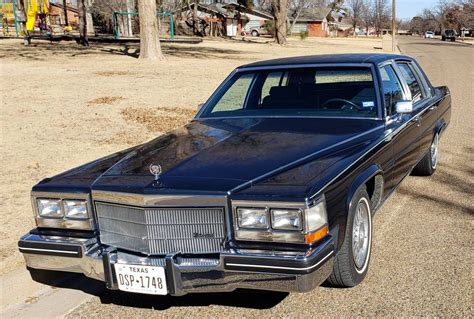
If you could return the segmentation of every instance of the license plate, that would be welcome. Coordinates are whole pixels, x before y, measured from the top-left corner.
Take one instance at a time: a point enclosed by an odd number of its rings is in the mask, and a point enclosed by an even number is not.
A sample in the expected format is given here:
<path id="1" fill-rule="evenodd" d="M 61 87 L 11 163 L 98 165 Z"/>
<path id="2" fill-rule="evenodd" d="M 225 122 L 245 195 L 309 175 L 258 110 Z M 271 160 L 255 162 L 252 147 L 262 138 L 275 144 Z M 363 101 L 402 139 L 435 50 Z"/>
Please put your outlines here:
<path id="1" fill-rule="evenodd" d="M 160 295 L 166 295 L 167 291 L 165 275 L 165 271 L 163 267 L 151 266 L 120 264 L 115 264 L 115 272 L 119 290 L 136 293 Z"/>

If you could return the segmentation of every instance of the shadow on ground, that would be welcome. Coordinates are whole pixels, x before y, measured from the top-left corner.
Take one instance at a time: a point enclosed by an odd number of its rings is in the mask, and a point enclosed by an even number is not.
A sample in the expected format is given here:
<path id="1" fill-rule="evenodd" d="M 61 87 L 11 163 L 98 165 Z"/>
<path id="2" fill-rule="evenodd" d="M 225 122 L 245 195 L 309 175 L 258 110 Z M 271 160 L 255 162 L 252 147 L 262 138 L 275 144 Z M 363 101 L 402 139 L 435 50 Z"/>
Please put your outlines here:
<path id="1" fill-rule="evenodd" d="M 72 274 L 64 272 L 39 270 L 33 270 L 32 275 L 32 279 L 36 281 L 53 287 L 80 290 L 88 294 L 98 297 L 103 304 L 111 304 L 135 308 L 139 308 L 159 310 L 164 310 L 174 307 L 190 307 L 216 305 L 244 308 L 261 309 L 269 309 L 274 307 L 284 300 L 290 294 L 282 292 L 272 292 L 248 290 L 237 290 L 233 292 L 223 293 L 208 293 L 190 294 L 179 297 L 138 294 L 129 293 L 116 290 L 107 290 L 104 283 L 96 280 L 91 279 L 79 274 Z"/>
<path id="2" fill-rule="evenodd" d="M 83 47 L 72 42 L 61 42 L 35 41 L 29 46 L 24 46 L 19 40 L 18 43 L 9 42 L 0 43 L 0 59 L 6 58 L 19 60 L 22 59 L 34 61 L 43 61 L 55 56 L 72 57 L 95 55 L 108 55 L 106 54 L 127 56 L 133 58 L 138 58 L 139 54 L 139 43 L 109 44 L 92 44 L 88 47 Z M 227 49 L 223 49 L 194 45 L 173 44 L 163 43 L 162 48 L 165 56 L 182 57 L 190 57 L 200 59 L 243 59 L 243 55 L 248 54 L 252 54 L 252 52 L 246 51 Z"/>

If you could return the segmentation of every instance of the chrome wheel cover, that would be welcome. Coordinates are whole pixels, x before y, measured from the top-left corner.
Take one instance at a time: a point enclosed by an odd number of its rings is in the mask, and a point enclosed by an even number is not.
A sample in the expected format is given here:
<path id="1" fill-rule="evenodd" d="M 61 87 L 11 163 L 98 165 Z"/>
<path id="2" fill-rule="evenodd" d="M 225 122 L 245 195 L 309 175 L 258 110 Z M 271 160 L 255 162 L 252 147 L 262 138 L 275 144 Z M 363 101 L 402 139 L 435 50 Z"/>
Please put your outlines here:
<path id="1" fill-rule="evenodd" d="M 437 165 L 438 159 L 438 152 L 439 136 L 437 133 L 434 138 L 430 148 L 431 156 L 431 163 L 432 169 L 435 169 Z"/>
<path id="2" fill-rule="evenodd" d="M 352 250 L 354 263 L 356 267 L 356 271 L 360 273 L 364 272 L 367 266 L 369 258 L 370 253 L 371 239 L 371 215 L 369 203 L 366 198 L 361 198 L 357 205 L 353 223 L 352 232 Z"/>

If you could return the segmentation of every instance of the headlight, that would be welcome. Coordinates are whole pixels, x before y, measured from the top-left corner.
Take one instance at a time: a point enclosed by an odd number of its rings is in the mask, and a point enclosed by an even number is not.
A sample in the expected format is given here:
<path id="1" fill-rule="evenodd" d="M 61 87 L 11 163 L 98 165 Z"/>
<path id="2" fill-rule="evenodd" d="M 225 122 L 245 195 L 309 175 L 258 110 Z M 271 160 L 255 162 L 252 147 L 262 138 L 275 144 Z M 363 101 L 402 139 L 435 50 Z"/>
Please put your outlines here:
<path id="1" fill-rule="evenodd" d="M 272 209 L 271 211 L 272 229 L 289 230 L 302 230 L 301 210 L 277 209 Z"/>
<path id="2" fill-rule="evenodd" d="M 37 227 L 46 228 L 58 228 L 82 230 L 94 230 L 95 224 L 92 215 L 90 200 L 90 195 L 86 193 L 60 193 L 38 192 L 32 192 L 32 201 L 35 214 L 35 219 Z"/>
<path id="3" fill-rule="evenodd" d="M 39 198 L 37 201 L 38 213 L 41 217 L 52 218 L 62 218 L 64 214 L 61 208 L 61 201 L 58 199 L 54 199 Z"/>
<path id="4" fill-rule="evenodd" d="M 249 202 L 237 200 L 233 202 L 236 223 L 235 224 L 235 238 L 239 240 L 245 240 L 275 242 L 302 243 L 311 244 L 316 243 L 327 235 L 329 231 L 326 208 L 325 197 L 321 196 L 320 198 L 309 205 L 305 202 Z"/>
<path id="5" fill-rule="evenodd" d="M 69 218 L 78 219 L 87 219 L 88 217 L 87 205 L 87 201 L 83 200 L 64 200 L 63 202 L 64 204 L 65 216 Z"/>
<path id="6" fill-rule="evenodd" d="M 238 223 L 239 227 L 244 228 L 269 228 L 268 215 L 266 209 L 246 208 L 237 208 L 237 215 Z"/>

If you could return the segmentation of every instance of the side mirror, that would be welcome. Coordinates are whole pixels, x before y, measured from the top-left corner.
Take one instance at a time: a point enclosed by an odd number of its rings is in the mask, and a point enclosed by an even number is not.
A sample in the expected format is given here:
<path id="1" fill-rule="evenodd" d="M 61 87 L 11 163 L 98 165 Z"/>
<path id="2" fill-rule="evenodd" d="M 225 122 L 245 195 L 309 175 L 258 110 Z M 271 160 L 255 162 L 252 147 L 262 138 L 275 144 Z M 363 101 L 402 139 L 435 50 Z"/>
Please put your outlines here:
<path id="1" fill-rule="evenodd" d="M 205 103 L 200 103 L 201 104 L 198 104 L 197 109 L 198 113 L 200 111 L 204 104 Z"/>
<path id="2" fill-rule="evenodd" d="M 411 113 L 413 110 L 413 103 L 410 101 L 400 101 L 396 103 L 396 112 L 400 114 L 404 114 Z"/>

